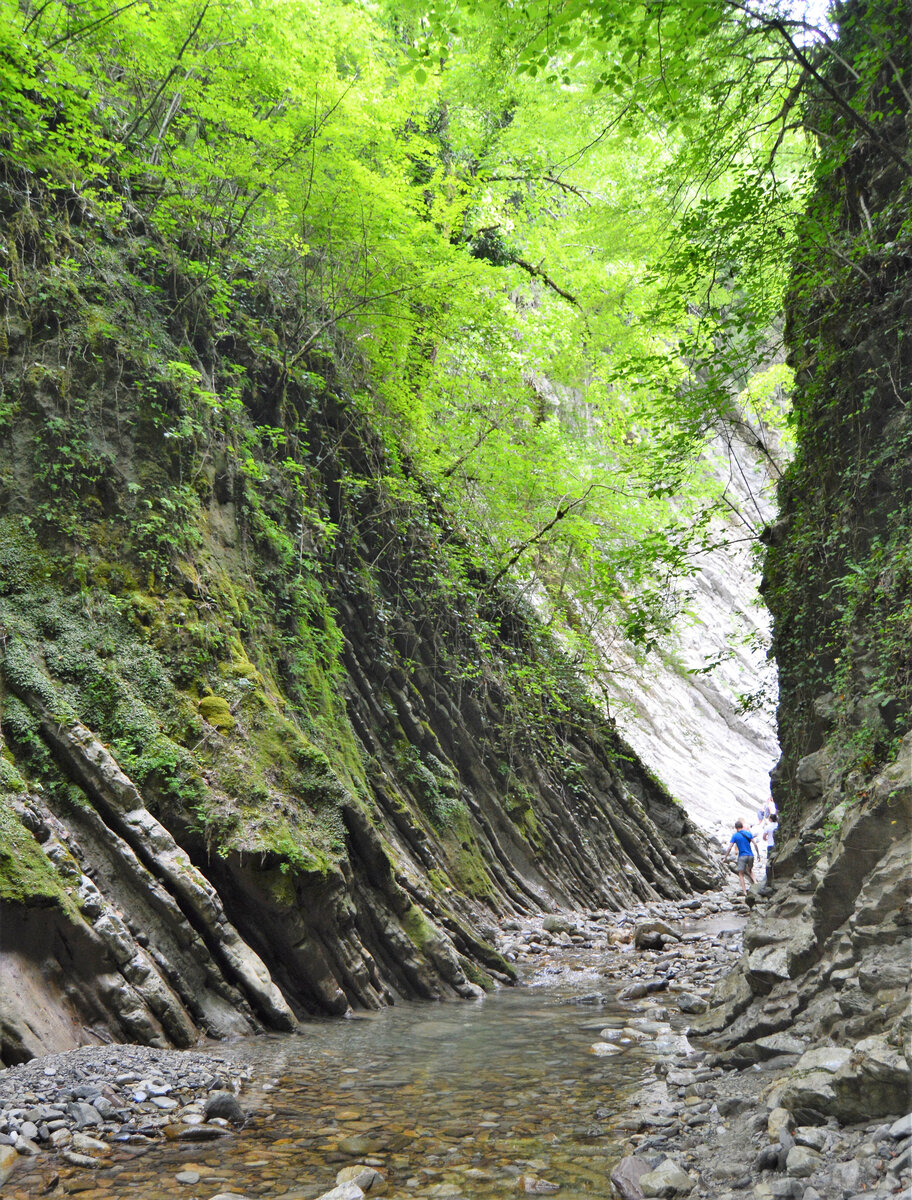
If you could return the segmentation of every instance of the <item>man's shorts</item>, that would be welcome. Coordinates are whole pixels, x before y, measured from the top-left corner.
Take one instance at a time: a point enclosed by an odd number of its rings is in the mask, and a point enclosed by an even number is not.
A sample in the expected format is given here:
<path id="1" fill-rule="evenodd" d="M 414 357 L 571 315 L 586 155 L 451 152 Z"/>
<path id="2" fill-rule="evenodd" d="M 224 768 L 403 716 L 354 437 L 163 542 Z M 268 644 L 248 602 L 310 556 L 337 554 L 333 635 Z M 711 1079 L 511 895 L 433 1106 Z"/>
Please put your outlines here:
<path id="1" fill-rule="evenodd" d="M 741 855 L 738 859 L 737 868 L 739 872 L 746 872 L 752 870 L 754 863 L 754 855 Z"/>

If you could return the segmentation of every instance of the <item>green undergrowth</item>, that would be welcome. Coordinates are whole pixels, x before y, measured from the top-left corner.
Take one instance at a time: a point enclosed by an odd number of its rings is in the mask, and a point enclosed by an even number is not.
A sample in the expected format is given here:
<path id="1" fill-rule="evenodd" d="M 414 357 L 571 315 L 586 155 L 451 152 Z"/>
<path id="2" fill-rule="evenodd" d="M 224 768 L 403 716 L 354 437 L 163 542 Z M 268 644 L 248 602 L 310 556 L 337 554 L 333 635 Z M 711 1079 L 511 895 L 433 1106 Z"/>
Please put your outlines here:
<path id="1" fill-rule="evenodd" d="M 11 516 L 0 522 L 0 571 L 6 584 L 0 597 L 0 615 L 6 635 L 3 669 L 10 690 L 4 700 L 4 730 L 12 752 L 63 806 L 86 799 L 62 773 L 44 742 L 28 695 L 36 695 L 58 720 L 81 720 L 103 741 L 161 820 L 191 822 L 214 853 L 226 854 L 233 849 L 277 853 L 296 866 L 326 870 L 344 849 L 339 807 L 351 790 L 359 790 L 360 760 L 349 737 L 344 757 L 315 744 L 321 713 L 316 709 L 308 736 L 306 713 L 298 713 L 278 688 L 265 653 L 262 673 L 245 654 L 242 630 L 232 627 L 224 613 L 208 613 L 184 594 L 146 592 L 127 568 L 81 556 L 76 564 L 40 546 L 31 527 Z M 198 649 L 191 676 L 186 655 L 190 646 Z M 101 586 L 117 578 L 116 593 Z M 323 700 L 333 699 L 328 685 L 323 686 Z"/>

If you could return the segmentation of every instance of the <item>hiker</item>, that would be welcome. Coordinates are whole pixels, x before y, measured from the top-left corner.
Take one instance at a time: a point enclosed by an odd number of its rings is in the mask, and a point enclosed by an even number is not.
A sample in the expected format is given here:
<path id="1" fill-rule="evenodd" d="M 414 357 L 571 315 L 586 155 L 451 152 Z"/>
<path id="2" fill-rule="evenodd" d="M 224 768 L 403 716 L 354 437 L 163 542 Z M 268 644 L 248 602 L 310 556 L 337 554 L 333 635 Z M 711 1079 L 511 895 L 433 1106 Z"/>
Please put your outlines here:
<path id="1" fill-rule="evenodd" d="M 774 802 L 771 797 L 763 809 L 765 813 L 761 827 L 761 841 L 765 855 L 766 873 L 767 884 L 772 882 L 771 862 L 774 855 L 775 843 L 775 833 L 778 828 L 778 813 Z"/>
<path id="2" fill-rule="evenodd" d="M 778 822 L 778 816 L 777 807 L 771 794 L 761 808 L 757 810 L 757 818 L 758 822 L 769 821 Z"/>
<path id="3" fill-rule="evenodd" d="M 745 830 L 742 822 L 739 818 L 735 823 L 735 828 L 727 848 L 722 857 L 723 863 L 727 858 L 733 847 L 737 847 L 737 871 L 742 890 L 742 894 L 746 894 L 747 888 L 746 878 L 753 885 L 755 881 L 753 876 L 754 854 L 753 850 L 756 840 L 750 830 Z"/>

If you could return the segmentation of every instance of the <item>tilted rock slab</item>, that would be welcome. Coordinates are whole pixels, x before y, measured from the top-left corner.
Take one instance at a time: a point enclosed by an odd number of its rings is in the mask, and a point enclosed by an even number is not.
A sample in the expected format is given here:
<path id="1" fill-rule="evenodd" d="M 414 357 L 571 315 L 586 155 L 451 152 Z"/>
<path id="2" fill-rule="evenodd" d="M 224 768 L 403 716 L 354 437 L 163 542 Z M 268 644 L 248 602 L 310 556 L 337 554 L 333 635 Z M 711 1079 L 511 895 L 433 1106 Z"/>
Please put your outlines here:
<path id="1" fill-rule="evenodd" d="M 40 719 L 42 734 L 72 777 L 79 781 L 103 816 L 131 847 L 141 861 L 167 886 L 192 924 L 216 951 L 230 977 L 240 986 L 257 1013 L 270 1028 L 291 1031 L 297 1024 L 293 1013 L 259 956 L 246 944 L 228 920 L 216 890 L 190 860 L 163 825 L 147 810 L 139 791 L 103 744 L 79 721 L 59 723 L 36 694 L 25 692 L 19 696 Z"/>

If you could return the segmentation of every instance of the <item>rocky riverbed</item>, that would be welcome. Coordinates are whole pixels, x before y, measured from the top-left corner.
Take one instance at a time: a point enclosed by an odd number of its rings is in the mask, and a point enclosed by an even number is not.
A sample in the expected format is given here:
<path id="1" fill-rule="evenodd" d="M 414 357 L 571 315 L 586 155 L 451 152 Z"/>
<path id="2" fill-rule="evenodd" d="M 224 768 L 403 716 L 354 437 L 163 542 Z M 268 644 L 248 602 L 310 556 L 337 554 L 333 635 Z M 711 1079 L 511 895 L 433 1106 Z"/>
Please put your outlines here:
<path id="1" fill-rule="evenodd" d="M 594 1109 L 577 1152 L 589 1156 L 585 1183 L 567 1172 L 567 1155 L 488 1154 L 483 1167 L 469 1154 L 423 1152 L 420 1137 L 378 1138 L 375 1117 L 370 1136 L 344 1134 L 332 1113 L 323 1118 L 332 1134 L 327 1153 L 303 1176 L 284 1152 L 294 1139 L 278 1136 L 265 1154 L 263 1136 L 284 1101 L 273 1080 L 257 1078 L 236 1045 L 184 1052 L 108 1044 L 41 1058 L 0 1073 L 0 1177 L 11 1200 L 43 1195 L 117 1198 L 130 1192 L 137 1158 L 160 1147 L 196 1147 L 198 1162 L 171 1158 L 159 1192 L 200 1200 L 241 1196 L 281 1200 L 358 1200 L 383 1193 L 395 1200 L 471 1200 L 492 1195 L 562 1193 L 572 1200 L 677 1196 L 703 1200 L 792 1197 L 796 1200 L 869 1200 L 909 1194 L 912 1116 L 898 1111 L 892 1118 L 845 1126 L 812 1107 L 789 1112 L 779 1104 L 783 1083 L 800 1064 L 822 1070 L 844 1052 L 831 1044 L 815 1045 L 804 1031 L 765 1038 L 764 1059 L 748 1063 L 693 1036 L 691 1028 L 724 991 L 724 977 L 740 955 L 746 908 L 733 881 L 729 891 L 675 903 L 650 903 L 625 913 L 589 912 L 507 920 L 486 932 L 519 968 L 529 989 L 548 988 L 585 966 L 593 989 L 574 996 L 574 1032 L 587 1038 L 589 1053 L 619 1071 L 633 1059 L 643 1067 L 642 1083 L 621 1103 Z M 457 1130 L 459 1147 L 499 1135 L 496 1105 L 480 1082 L 476 1124 Z M 227 1147 L 245 1144 L 257 1147 L 240 1192 L 223 1164 Z M 347 1070 L 370 1072 L 371 1065 L 352 1062 Z M 555 1122 L 560 1113 L 543 1108 L 542 1118 Z M 445 1082 L 440 1083 L 441 1110 L 446 1111 Z M 435 1013 L 459 1011 L 449 1004 Z"/>

